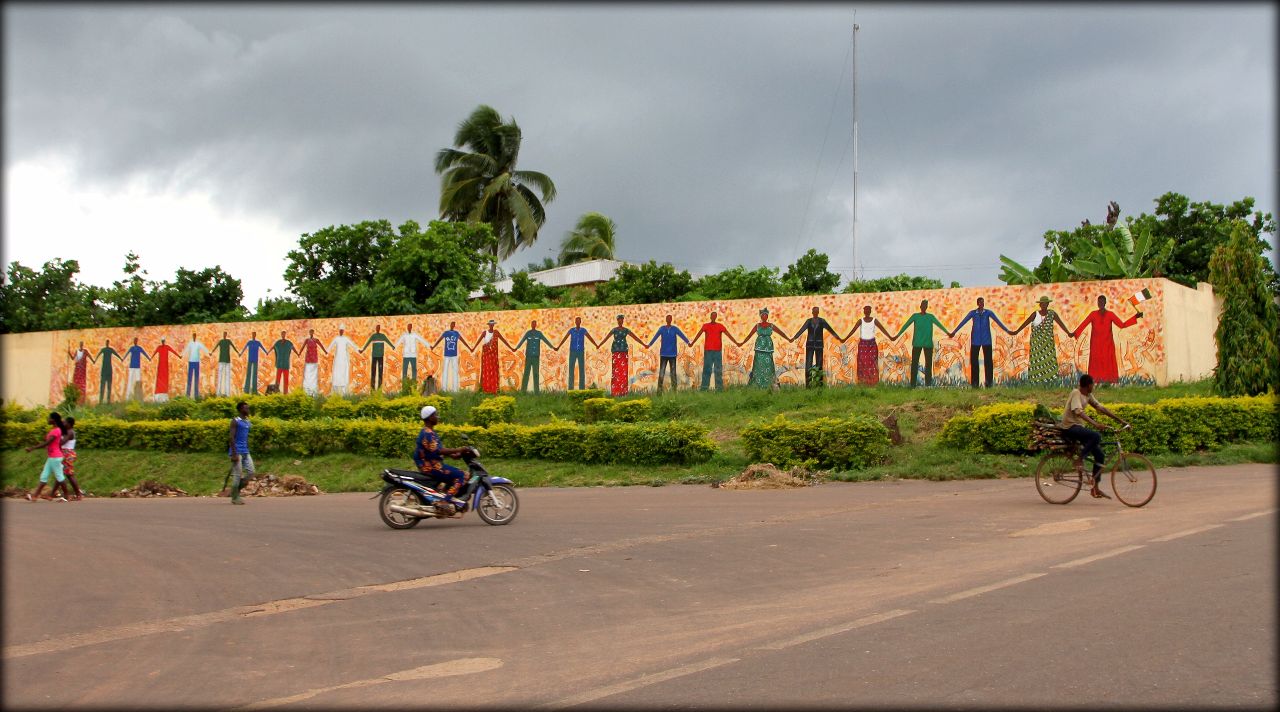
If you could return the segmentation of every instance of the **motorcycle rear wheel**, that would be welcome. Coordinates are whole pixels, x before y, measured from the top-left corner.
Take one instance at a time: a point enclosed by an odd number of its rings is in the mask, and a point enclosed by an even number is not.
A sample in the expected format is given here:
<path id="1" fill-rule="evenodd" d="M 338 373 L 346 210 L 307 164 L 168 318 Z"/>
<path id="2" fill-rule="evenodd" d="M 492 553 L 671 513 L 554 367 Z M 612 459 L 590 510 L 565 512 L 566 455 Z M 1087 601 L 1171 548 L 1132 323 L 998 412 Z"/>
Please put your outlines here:
<path id="1" fill-rule="evenodd" d="M 385 491 L 379 501 L 379 513 L 385 524 L 392 529 L 402 530 L 414 528 L 422 519 L 391 511 L 389 506 L 396 505 L 404 507 L 413 507 L 420 506 L 420 501 L 417 494 L 407 488 L 397 487 Z"/>
<path id="2" fill-rule="evenodd" d="M 502 525 L 509 524 L 516 516 L 519 506 L 518 498 L 514 488 L 506 484 L 494 484 L 491 489 L 482 496 L 476 511 L 479 517 L 489 525 Z"/>

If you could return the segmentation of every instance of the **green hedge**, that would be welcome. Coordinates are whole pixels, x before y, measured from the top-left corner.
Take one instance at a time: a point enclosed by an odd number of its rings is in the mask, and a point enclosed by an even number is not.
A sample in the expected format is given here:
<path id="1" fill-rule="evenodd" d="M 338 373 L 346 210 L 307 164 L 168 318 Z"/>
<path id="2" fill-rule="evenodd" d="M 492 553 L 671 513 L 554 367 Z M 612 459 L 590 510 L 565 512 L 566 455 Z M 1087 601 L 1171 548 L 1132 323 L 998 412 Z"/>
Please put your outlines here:
<path id="1" fill-rule="evenodd" d="M 745 427 L 740 434 L 747 454 L 752 462 L 769 462 L 781 467 L 800 465 L 830 469 L 860 469 L 880 463 L 885 459 L 890 445 L 888 429 L 873 417 L 859 415 L 846 418 L 824 418 L 800 423 L 792 422 L 780 414 L 774 420 Z"/>
<path id="2" fill-rule="evenodd" d="M 498 424 L 488 428 L 465 425 L 441 425 L 437 430 L 450 448 L 469 443 L 479 447 L 486 457 L 542 459 L 580 463 L 682 464 L 706 461 L 717 451 L 704 429 L 688 422 L 582 425 L 560 422 L 537 426 Z M 251 422 L 250 446 L 253 453 L 291 453 L 303 456 L 338 451 L 409 459 L 420 425 L 382 420 L 312 420 L 290 421 L 258 417 Z M 224 452 L 228 448 L 229 424 L 225 421 L 127 421 L 115 419 L 99 419 L 76 424 L 80 450 L 105 449 Z M 45 423 L 4 423 L 0 428 L 0 444 L 7 449 L 40 444 L 45 432 Z"/>
<path id="3" fill-rule="evenodd" d="M 611 421 L 632 423 L 651 420 L 653 407 L 650 398 L 640 398 L 625 400 L 616 400 L 609 398 L 592 398 L 583 400 L 579 416 L 579 421 L 584 423 L 607 422 Z"/>
<path id="4" fill-rule="evenodd" d="M 82 419 L 116 418 L 128 421 L 218 420 L 234 417 L 236 404 L 242 400 L 248 404 L 254 417 L 288 420 L 309 420 L 323 418 L 352 419 L 376 419 L 409 422 L 418 421 L 421 408 L 427 405 L 435 406 L 443 419 L 448 417 L 452 406 L 452 398 L 440 395 L 420 396 L 404 396 L 389 399 L 375 396 L 353 401 L 340 397 L 326 397 L 314 398 L 300 392 L 284 395 L 259 395 L 205 398 L 197 401 L 182 396 L 162 404 L 143 404 L 129 402 L 115 409 L 115 415 L 103 415 L 90 411 L 83 414 Z"/>
<path id="5" fill-rule="evenodd" d="M 1217 449 L 1228 443 L 1255 441 L 1276 441 L 1280 435 L 1280 409 L 1274 396 L 1230 398 L 1184 398 L 1159 400 L 1154 404 L 1115 404 L 1107 407 L 1134 427 L 1118 434 L 1126 450 L 1154 454 L 1172 451 L 1180 453 Z M 976 408 L 972 414 L 953 417 L 944 425 L 940 437 L 940 444 L 970 452 L 1021 454 L 1027 452 L 1034 404 L 1006 403 Z M 1090 410 L 1091 416 L 1106 423 L 1111 421 Z"/>
<path id="6" fill-rule="evenodd" d="M 516 398 L 509 396 L 494 396 L 486 399 L 471 409 L 470 418 L 472 424 L 483 427 L 499 423 L 509 423 L 514 419 L 516 407 Z"/>

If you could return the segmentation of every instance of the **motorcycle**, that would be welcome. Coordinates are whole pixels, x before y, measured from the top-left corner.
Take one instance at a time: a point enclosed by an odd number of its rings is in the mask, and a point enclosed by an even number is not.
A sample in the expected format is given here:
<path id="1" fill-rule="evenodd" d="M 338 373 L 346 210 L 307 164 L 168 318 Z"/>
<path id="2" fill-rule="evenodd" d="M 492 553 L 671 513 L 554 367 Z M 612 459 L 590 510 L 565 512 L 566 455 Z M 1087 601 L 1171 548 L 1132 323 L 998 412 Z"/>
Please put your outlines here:
<path id="1" fill-rule="evenodd" d="M 457 518 L 474 509 L 485 523 L 492 525 L 508 525 L 515 517 L 520 504 L 511 480 L 489 474 L 479 460 L 480 451 L 472 446 L 465 446 L 462 458 L 469 471 L 464 489 L 457 496 L 464 504 L 454 512 L 442 511 L 436 507 L 437 502 L 449 504 L 449 497 L 439 490 L 441 484 L 429 475 L 414 470 L 385 469 L 380 475 L 385 484 L 380 496 L 379 513 L 385 524 L 394 529 L 411 529 L 426 518 Z"/>

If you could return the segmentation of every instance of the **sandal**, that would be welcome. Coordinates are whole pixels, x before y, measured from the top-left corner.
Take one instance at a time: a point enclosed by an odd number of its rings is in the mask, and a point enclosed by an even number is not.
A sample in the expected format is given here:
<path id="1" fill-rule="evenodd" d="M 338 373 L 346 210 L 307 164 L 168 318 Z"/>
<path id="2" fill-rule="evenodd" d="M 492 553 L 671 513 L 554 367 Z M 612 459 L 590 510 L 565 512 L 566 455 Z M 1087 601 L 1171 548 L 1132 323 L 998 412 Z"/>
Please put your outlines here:
<path id="1" fill-rule="evenodd" d="M 1094 498 L 1100 498 L 1111 499 L 1111 497 L 1103 492 L 1099 489 L 1095 488 L 1090 491 L 1090 495 Z"/>

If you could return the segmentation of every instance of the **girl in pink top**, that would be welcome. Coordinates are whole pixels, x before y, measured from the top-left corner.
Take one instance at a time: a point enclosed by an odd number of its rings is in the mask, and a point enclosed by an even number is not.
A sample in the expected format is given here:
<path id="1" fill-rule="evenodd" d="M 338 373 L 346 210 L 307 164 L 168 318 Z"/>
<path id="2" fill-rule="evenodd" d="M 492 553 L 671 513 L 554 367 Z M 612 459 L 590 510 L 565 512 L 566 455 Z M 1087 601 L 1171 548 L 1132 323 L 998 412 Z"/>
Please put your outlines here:
<path id="1" fill-rule="evenodd" d="M 55 412 L 51 412 L 48 418 L 48 422 L 51 427 L 43 443 L 25 448 L 28 453 L 38 447 L 45 447 L 47 451 L 47 458 L 40 479 L 40 483 L 34 494 L 29 493 L 25 496 L 30 502 L 39 499 L 54 499 L 49 496 L 40 496 L 51 475 L 55 477 L 57 482 L 61 483 L 65 481 L 65 476 L 63 472 L 63 454 L 61 448 L 61 438 L 64 426 L 61 416 Z M 67 501 L 64 497 L 58 496 L 58 501 Z"/>

